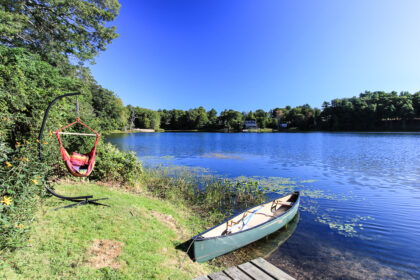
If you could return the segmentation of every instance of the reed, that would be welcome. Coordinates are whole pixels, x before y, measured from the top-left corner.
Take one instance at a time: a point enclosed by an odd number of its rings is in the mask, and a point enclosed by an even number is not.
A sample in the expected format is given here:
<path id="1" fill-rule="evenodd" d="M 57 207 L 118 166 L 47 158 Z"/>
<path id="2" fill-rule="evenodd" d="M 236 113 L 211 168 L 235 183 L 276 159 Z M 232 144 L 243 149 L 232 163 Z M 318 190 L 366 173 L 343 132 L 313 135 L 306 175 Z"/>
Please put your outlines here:
<path id="1" fill-rule="evenodd" d="M 241 180 L 232 180 L 210 175 L 200 174 L 187 169 L 179 169 L 175 173 L 173 169 L 166 167 L 159 167 L 161 168 L 146 169 L 142 177 L 142 185 L 146 187 L 152 194 L 162 199 L 173 201 L 190 207 L 202 215 L 215 221 L 220 221 L 230 216 L 234 213 L 264 202 L 266 198 L 266 190 L 260 186 L 257 181 Z"/>

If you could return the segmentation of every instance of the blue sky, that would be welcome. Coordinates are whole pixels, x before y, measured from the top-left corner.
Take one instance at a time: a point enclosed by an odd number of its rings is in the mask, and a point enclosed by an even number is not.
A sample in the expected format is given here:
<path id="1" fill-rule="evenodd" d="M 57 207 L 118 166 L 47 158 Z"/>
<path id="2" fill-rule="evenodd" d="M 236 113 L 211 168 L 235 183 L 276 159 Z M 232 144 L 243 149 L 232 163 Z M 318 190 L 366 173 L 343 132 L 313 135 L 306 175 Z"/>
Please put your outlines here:
<path id="1" fill-rule="evenodd" d="M 186 109 L 203 106 L 207 109 L 214 108 L 219 112 L 226 108 L 242 111 L 308 104 L 318 107 L 324 102 L 335 98 L 355 96 L 366 90 L 401 91 L 417 92 L 420 88 L 420 0 L 354 0 L 350 1 L 330 0 L 286 0 L 127 0 L 121 1 L 120 15 L 114 23 L 120 36 L 102 53 L 96 58 L 96 64 L 91 66 L 92 72 L 99 84 L 115 92 L 126 104 L 154 109 Z"/>

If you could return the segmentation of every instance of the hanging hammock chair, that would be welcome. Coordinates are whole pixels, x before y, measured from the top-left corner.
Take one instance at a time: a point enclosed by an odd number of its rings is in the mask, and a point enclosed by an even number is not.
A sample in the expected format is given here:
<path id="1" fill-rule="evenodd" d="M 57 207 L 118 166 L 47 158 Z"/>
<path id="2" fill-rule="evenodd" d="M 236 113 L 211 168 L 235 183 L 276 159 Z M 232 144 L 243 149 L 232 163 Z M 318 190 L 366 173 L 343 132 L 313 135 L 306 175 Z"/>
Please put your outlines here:
<path id="1" fill-rule="evenodd" d="M 39 134 L 39 159 L 41 163 L 43 160 L 42 150 L 43 138 L 43 134 L 48 117 L 49 111 L 54 104 L 61 99 L 72 96 L 77 96 L 77 116 L 76 121 L 60 129 L 55 132 L 57 136 L 60 146 L 60 151 L 63 158 L 68 169 L 72 175 L 80 177 L 87 177 L 92 171 L 95 163 L 96 149 L 100 135 L 90 127 L 80 121 L 79 116 L 79 107 L 78 96 L 82 93 L 78 92 L 73 93 L 69 93 L 58 96 L 49 104 L 44 114 L 43 120 Z M 69 135 L 92 136 L 96 137 L 96 141 L 94 146 L 90 152 L 84 155 L 75 153 L 70 156 L 64 147 L 61 140 L 60 135 L 65 134 Z M 53 209 L 56 210 L 63 208 L 68 208 L 81 205 L 86 205 L 90 204 L 95 205 L 108 206 L 97 201 L 108 199 L 109 198 L 95 198 L 94 200 L 92 195 L 73 196 L 67 196 L 56 193 L 47 181 L 44 186 L 48 192 L 54 196 L 64 200 L 74 202 L 71 204 Z M 61 132 L 65 129 L 78 123 L 81 124 L 93 132 L 94 134 L 67 132 Z"/>
<path id="2" fill-rule="evenodd" d="M 55 132 L 60 145 L 60 152 L 68 170 L 72 175 L 79 177 L 86 177 L 90 175 L 93 170 L 95 163 L 96 154 L 96 150 L 100 136 L 98 133 L 87 125 L 80 121 L 79 117 L 77 117 L 76 121 L 75 121 L 60 129 Z M 96 136 L 96 140 L 94 146 L 90 152 L 85 154 L 80 154 L 73 151 L 71 157 L 64 147 L 61 139 L 59 135 L 68 135 L 91 136 Z M 78 123 L 81 124 L 93 132 L 95 134 L 64 132 L 61 131 Z"/>

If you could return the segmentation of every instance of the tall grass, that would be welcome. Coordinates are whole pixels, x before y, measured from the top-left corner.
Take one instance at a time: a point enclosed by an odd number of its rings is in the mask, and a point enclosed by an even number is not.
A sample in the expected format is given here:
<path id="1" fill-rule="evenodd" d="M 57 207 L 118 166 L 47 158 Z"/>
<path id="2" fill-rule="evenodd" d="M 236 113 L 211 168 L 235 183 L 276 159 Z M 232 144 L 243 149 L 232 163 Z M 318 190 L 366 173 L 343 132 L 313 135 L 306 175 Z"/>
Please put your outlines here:
<path id="1" fill-rule="evenodd" d="M 198 174 L 187 169 L 179 170 L 174 174 L 170 168 L 164 167 L 159 168 L 145 169 L 142 178 L 142 184 L 155 196 L 188 206 L 195 211 L 212 222 L 218 222 L 230 216 L 234 213 L 265 201 L 266 197 L 264 189 L 260 187 L 257 181 L 223 179 L 216 176 Z"/>

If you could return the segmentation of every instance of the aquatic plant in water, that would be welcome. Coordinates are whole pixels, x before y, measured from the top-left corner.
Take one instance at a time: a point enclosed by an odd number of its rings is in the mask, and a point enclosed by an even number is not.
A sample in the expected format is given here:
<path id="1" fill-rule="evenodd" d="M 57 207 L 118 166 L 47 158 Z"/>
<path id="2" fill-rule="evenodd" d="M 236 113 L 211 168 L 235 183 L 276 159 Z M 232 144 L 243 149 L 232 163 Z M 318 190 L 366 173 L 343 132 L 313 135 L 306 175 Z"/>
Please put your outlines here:
<path id="1" fill-rule="evenodd" d="M 320 204 L 324 200 L 336 201 L 337 202 L 352 199 L 356 199 L 351 193 L 347 194 L 333 194 L 319 189 L 309 184 L 315 180 L 305 180 L 295 181 L 290 178 L 257 176 L 249 177 L 243 176 L 232 178 L 225 178 L 215 173 L 208 169 L 199 167 L 172 166 L 165 166 L 161 165 L 158 168 L 161 175 L 169 177 L 176 178 L 178 184 L 182 181 L 183 184 L 188 185 L 185 192 L 192 196 L 188 198 L 194 203 L 205 203 L 209 210 L 224 214 L 219 219 L 224 219 L 237 212 L 263 202 L 276 196 L 281 196 L 296 190 L 300 191 L 302 199 L 300 209 L 313 215 L 315 221 L 328 225 L 330 229 L 342 235 L 353 237 L 360 234 L 363 229 L 363 221 L 372 217 L 363 217 L 359 215 L 355 217 L 345 217 L 338 215 L 337 210 L 333 208 L 323 208 Z"/>

